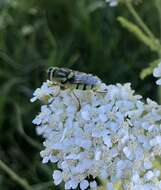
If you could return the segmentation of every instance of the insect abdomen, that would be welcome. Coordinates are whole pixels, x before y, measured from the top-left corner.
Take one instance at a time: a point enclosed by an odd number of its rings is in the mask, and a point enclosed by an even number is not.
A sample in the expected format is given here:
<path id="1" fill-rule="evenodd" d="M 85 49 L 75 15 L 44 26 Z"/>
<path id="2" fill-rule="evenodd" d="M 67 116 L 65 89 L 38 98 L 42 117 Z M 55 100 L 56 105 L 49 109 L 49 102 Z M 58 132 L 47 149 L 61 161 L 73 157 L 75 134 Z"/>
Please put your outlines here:
<path id="1" fill-rule="evenodd" d="M 76 85 L 75 88 L 75 89 L 82 90 L 90 90 L 94 88 L 94 85 L 87 84 L 83 84 L 79 83 L 78 84 L 74 84 Z"/>

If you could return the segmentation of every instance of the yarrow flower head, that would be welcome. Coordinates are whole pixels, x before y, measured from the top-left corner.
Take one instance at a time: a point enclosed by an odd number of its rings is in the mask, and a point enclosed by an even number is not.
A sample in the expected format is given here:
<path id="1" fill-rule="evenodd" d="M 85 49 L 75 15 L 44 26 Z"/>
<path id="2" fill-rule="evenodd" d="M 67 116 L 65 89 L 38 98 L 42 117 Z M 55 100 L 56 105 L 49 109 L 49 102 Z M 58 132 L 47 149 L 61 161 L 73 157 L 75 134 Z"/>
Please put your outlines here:
<path id="1" fill-rule="evenodd" d="M 153 75 L 154 77 L 159 78 L 156 82 L 157 85 L 161 85 L 161 62 L 160 62 L 157 67 L 153 70 Z"/>
<path id="2" fill-rule="evenodd" d="M 89 188 L 97 190 L 98 184 L 98 179 L 107 180 L 107 190 L 114 189 L 116 183 L 121 182 L 125 190 L 157 190 L 161 189 L 160 171 L 154 163 L 155 159 L 161 156 L 161 106 L 149 99 L 144 103 L 139 95 L 135 95 L 129 84 L 119 84 L 106 86 L 107 92 L 103 93 L 91 90 L 76 90 L 67 89 L 58 91 L 58 86 L 54 85 L 49 81 L 43 83 L 41 88 L 35 91 L 33 100 L 45 100 L 45 104 L 41 106 L 41 111 L 32 122 L 37 126 L 37 133 L 43 136 L 44 140 L 44 150 L 41 151 L 42 162 L 45 164 L 49 162 L 57 164 L 57 168 L 53 172 L 53 179 L 56 186 L 65 181 L 65 189 L 75 189 L 79 186 L 83 190 Z M 80 110 L 77 109 L 77 103 L 78 99 L 80 104 Z"/>

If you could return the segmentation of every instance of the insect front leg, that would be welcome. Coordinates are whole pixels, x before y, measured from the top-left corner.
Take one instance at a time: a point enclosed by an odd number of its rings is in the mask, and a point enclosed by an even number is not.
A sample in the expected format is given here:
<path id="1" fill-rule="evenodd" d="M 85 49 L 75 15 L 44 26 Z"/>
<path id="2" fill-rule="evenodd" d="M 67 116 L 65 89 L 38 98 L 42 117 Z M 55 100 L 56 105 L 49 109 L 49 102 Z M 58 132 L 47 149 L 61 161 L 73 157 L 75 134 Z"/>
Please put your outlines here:
<path id="1" fill-rule="evenodd" d="M 106 88 L 104 89 L 99 86 L 97 86 L 93 88 L 93 91 L 99 93 L 106 93 L 104 94 L 108 93 L 108 90 Z"/>
<path id="2" fill-rule="evenodd" d="M 106 90 L 97 89 L 92 90 L 97 93 L 104 93 L 105 94 L 109 92 L 105 89 Z"/>
<path id="3" fill-rule="evenodd" d="M 61 87 L 57 85 L 55 87 L 56 91 L 52 94 L 53 97 L 57 97 L 60 93 Z"/>

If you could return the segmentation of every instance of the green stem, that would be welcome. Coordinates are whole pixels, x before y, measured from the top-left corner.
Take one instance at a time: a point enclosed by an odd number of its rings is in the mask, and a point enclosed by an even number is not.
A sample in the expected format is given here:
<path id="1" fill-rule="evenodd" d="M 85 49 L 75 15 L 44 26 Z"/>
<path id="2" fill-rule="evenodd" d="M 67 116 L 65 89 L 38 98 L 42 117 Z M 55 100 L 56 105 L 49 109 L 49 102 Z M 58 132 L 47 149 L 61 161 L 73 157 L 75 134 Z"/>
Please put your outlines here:
<path id="1" fill-rule="evenodd" d="M 156 39 L 152 32 L 151 31 L 144 22 L 135 9 L 130 1 L 127 0 L 126 3 L 128 9 L 138 24 L 143 30 L 151 39 L 156 40 Z"/>
<path id="2" fill-rule="evenodd" d="M 159 23 L 160 27 L 159 25 L 160 31 L 160 41 L 161 39 L 161 0 L 156 0 L 154 1 L 156 9 L 158 13 Z"/>
<path id="3" fill-rule="evenodd" d="M 161 87 L 159 85 L 157 91 L 158 99 L 158 103 L 161 104 Z"/>
<path id="4" fill-rule="evenodd" d="M 158 45 L 157 47 L 153 40 L 146 35 L 138 26 L 132 23 L 126 19 L 122 17 L 118 17 L 117 19 L 123 27 L 127 29 L 127 30 L 133 34 L 142 42 L 147 46 L 153 51 L 157 52 L 157 54 L 159 50 L 158 49 Z"/>
<path id="5" fill-rule="evenodd" d="M 22 119 L 20 107 L 19 105 L 15 103 L 15 110 L 17 123 L 17 127 L 18 131 L 20 134 L 26 141 L 27 142 L 31 145 L 39 150 L 41 150 L 41 145 L 36 141 L 26 134 L 23 128 L 23 124 Z"/>
<path id="6" fill-rule="evenodd" d="M 144 22 L 133 6 L 131 2 L 132 1 L 126 0 L 126 5 L 129 11 L 132 15 L 138 24 L 141 28 L 148 36 L 153 42 L 155 44 L 157 51 L 157 52 L 160 58 L 161 54 L 161 46 L 160 42 L 155 36 L 152 32 Z"/>
<path id="7" fill-rule="evenodd" d="M 25 190 L 33 190 L 26 180 L 17 175 L 14 171 L 9 168 L 1 159 L 0 161 L 0 169 L 7 173 L 11 179 L 17 183 Z"/>
<path id="8" fill-rule="evenodd" d="M 161 0 L 155 0 L 155 3 L 154 1 L 158 14 L 160 28 L 160 42 L 161 40 Z M 158 93 L 158 99 L 160 105 L 161 103 L 161 86 L 158 86 L 158 91 L 157 95 Z M 159 57 L 161 58 L 161 53 L 160 51 Z"/>

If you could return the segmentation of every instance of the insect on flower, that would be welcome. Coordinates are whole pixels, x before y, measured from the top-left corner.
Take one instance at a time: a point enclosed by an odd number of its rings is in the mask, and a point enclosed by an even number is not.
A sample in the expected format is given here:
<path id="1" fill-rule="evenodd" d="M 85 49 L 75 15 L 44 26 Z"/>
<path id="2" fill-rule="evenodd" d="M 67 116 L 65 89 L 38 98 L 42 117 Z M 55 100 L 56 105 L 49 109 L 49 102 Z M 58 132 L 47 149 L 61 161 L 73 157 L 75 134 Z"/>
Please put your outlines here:
<path id="1" fill-rule="evenodd" d="M 48 79 L 53 82 L 59 84 L 62 89 L 70 88 L 75 89 L 84 90 L 95 89 L 98 85 L 102 83 L 102 82 L 98 77 L 91 74 L 87 74 L 85 73 L 76 71 L 66 68 L 50 67 L 47 72 L 48 74 Z"/>
<path id="2" fill-rule="evenodd" d="M 100 85 L 102 84 L 101 78 L 100 80 L 98 77 L 91 74 L 87 74 L 83 72 L 80 72 L 72 70 L 67 68 L 51 67 L 47 70 L 48 78 L 49 80 L 53 82 L 54 83 L 52 84 L 59 85 L 61 90 L 69 89 L 74 90 L 72 89 L 83 90 L 92 90 L 96 92 L 100 92 L 107 93 L 107 91 L 105 90 L 101 91 L 100 89 Z M 78 98 L 75 94 L 73 91 L 73 93 L 79 103 L 79 109 L 77 110 L 80 110 L 80 102 Z"/>

